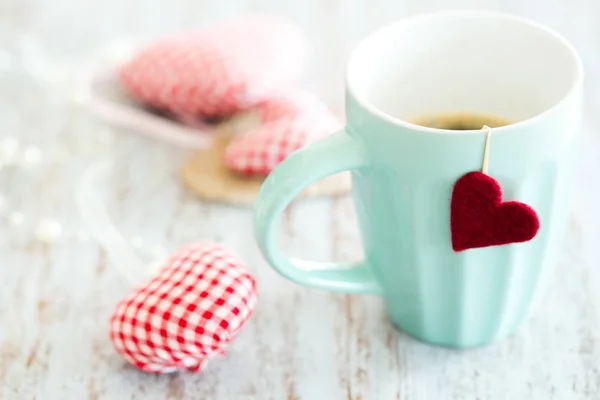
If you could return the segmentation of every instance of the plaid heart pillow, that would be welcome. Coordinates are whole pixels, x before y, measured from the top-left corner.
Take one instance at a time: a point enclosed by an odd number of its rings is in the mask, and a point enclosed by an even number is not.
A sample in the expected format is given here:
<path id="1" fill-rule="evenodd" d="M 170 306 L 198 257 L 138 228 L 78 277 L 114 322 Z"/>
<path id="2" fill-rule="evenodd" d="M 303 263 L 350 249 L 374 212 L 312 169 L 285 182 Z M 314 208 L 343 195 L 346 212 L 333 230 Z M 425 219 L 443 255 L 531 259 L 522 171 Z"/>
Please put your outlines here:
<path id="1" fill-rule="evenodd" d="M 259 106 L 258 111 L 260 125 L 243 134 L 233 138 L 225 149 L 224 162 L 226 166 L 236 172 L 244 175 L 267 176 L 273 169 L 293 152 L 336 131 L 341 127 L 340 123 L 321 101 L 311 94 L 301 91 L 291 91 L 270 99 Z"/>
<path id="2" fill-rule="evenodd" d="M 284 18 L 265 15 L 251 15 L 233 18 L 216 24 L 203 30 L 171 36 L 157 42 L 138 53 L 120 69 L 118 77 L 122 85 L 132 98 L 145 105 L 172 113 L 184 120 L 192 118 L 207 119 L 224 118 L 252 107 L 269 97 L 276 90 L 295 84 L 302 74 L 308 53 L 308 40 L 300 28 Z"/>
<path id="3" fill-rule="evenodd" d="M 304 90 L 298 89 L 286 89 L 286 91 L 278 93 L 258 105 L 255 109 L 257 112 L 260 123 L 264 124 L 282 119 L 293 119 L 305 115 L 313 115 L 317 117 L 329 115 L 330 112 L 326 105 L 317 97 L 313 94 Z"/>
<path id="4" fill-rule="evenodd" d="M 219 244 L 210 242 L 201 242 L 181 247 L 148 283 L 132 292 L 117 305 L 110 322 L 110 337 L 115 349 L 126 361 L 147 372 L 166 373 L 179 370 L 200 371 L 213 355 L 222 354 L 251 315 L 257 300 L 256 283 L 241 259 Z"/>

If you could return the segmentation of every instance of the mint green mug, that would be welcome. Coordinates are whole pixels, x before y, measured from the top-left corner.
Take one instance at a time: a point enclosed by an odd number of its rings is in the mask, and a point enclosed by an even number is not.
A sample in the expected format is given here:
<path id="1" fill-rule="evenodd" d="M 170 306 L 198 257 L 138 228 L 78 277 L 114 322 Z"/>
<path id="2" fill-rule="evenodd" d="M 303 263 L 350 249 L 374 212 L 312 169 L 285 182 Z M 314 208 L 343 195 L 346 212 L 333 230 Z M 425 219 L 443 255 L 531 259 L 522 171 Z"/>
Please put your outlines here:
<path id="1" fill-rule="evenodd" d="M 311 287 L 351 293 L 380 295 L 395 326 L 426 343 L 463 348 L 488 344 L 515 332 L 531 314 L 548 272 L 561 245 L 570 203 L 570 177 L 580 124 L 583 72 L 582 63 L 574 48 L 556 33 L 523 18 L 492 12 L 461 11 L 419 15 L 384 26 L 365 38 L 351 54 L 347 68 L 346 129 L 293 153 L 272 172 L 263 185 L 255 209 L 255 234 L 261 250 L 272 267 L 289 280 Z M 454 131 L 419 126 L 406 122 L 416 116 L 456 112 L 476 112 L 504 117 L 515 123 L 493 129 L 488 171 L 502 186 L 505 200 L 518 200 L 535 208 L 541 227 L 536 237 L 528 242 L 486 247 L 457 252 L 452 250 L 450 226 L 450 199 L 455 181 L 467 172 L 481 170 L 485 136 L 481 130 Z M 275 245 L 275 231 L 283 209 L 305 188 L 321 178 L 344 171 L 351 171 L 353 191 L 366 260 L 352 265 L 325 265 L 288 259 Z"/>

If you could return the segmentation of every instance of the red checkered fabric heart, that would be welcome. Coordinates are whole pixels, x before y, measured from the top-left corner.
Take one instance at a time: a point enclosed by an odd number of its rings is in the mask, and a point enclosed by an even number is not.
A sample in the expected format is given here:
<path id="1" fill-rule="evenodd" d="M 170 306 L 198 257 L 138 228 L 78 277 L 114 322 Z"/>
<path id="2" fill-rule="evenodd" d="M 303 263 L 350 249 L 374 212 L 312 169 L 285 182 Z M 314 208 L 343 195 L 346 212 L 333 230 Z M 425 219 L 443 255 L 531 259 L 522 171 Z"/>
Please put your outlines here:
<path id="1" fill-rule="evenodd" d="M 181 247 L 166 263 L 156 276 L 145 285 L 132 292 L 118 304 L 110 322 L 110 338 L 116 350 L 126 361 L 147 372 L 165 373 L 181 370 L 200 371 L 212 355 L 223 354 L 228 345 L 236 336 L 253 311 L 257 298 L 255 281 L 241 259 L 219 244 L 210 242 L 201 242 Z"/>
<path id="2" fill-rule="evenodd" d="M 189 119 L 191 115 L 203 119 L 223 118 L 252 107 L 269 97 L 276 90 L 295 84 L 302 74 L 308 53 L 308 41 L 304 33 L 288 20 L 279 17 L 264 15 L 250 15 L 230 19 L 197 32 L 186 33 L 166 38 L 150 46 L 135 56 L 120 69 L 119 78 L 123 86 L 133 98 L 142 103 Z"/>
<path id="3" fill-rule="evenodd" d="M 298 89 L 292 89 L 275 95 L 263 102 L 256 107 L 260 122 L 264 124 L 286 118 L 297 118 L 303 115 L 309 114 L 317 116 L 327 115 L 329 111 L 327 107 L 320 99 L 310 92 Z"/>
<path id="4" fill-rule="evenodd" d="M 314 97 L 306 93 L 295 92 L 272 99 L 262 104 L 258 112 L 261 122 L 259 126 L 233 139 L 225 149 L 224 162 L 227 167 L 240 174 L 249 175 L 266 176 L 280 163 L 292 153 L 310 143 L 323 138 L 339 129 L 341 124 L 327 109 L 324 104 Z"/>

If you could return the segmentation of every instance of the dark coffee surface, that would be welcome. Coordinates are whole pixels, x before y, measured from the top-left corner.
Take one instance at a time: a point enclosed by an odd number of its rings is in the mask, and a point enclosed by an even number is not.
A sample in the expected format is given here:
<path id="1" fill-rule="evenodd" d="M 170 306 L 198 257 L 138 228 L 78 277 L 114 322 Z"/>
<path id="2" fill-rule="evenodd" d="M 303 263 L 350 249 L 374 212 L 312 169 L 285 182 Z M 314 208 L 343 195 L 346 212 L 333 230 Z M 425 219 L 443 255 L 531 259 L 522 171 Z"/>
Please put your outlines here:
<path id="1" fill-rule="evenodd" d="M 408 121 L 414 124 L 431 128 L 451 130 L 476 130 L 481 129 L 485 124 L 491 128 L 505 126 L 511 124 L 511 121 L 502 117 L 491 115 L 466 112 L 460 113 L 450 113 L 430 114 L 416 117 Z"/>

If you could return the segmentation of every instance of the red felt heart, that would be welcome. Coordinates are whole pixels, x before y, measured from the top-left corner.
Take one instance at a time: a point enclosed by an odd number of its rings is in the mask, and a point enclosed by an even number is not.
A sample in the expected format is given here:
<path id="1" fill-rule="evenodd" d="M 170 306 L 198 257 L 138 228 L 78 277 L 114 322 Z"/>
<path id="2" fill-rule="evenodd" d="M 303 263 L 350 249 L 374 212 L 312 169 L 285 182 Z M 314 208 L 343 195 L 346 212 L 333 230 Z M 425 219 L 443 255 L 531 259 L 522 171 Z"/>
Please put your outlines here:
<path id="1" fill-rule="evenodd" d="M 523 203 L 515 201 L 502 202 L 502 190 L 500 184 L 493 178 L 483 173 L 475 171 L 464 175 L 454 185 L 451 202 L 451 223 L 452 245 L 454 251 L 461 251 L 472 248 L 477 248 L 514 243 L 526 242 L 535 237 L 540 226 L 538 217 L 534 209 Z"/>

